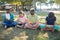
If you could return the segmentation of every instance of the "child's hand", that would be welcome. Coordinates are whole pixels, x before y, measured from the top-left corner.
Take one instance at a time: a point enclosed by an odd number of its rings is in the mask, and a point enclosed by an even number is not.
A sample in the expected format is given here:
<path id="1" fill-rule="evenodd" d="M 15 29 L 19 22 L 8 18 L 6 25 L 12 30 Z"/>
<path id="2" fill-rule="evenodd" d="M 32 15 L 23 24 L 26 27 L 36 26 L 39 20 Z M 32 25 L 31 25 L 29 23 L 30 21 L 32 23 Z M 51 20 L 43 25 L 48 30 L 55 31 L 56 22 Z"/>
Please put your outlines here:
<path id="1" fill-rule="evenodd" d="M 34 28 L 36 25 L 33 25 Z"/>
<path id="2" fill-rule="evenodd" d="M 4 20 L 9 20 L 7 18 Z"/>

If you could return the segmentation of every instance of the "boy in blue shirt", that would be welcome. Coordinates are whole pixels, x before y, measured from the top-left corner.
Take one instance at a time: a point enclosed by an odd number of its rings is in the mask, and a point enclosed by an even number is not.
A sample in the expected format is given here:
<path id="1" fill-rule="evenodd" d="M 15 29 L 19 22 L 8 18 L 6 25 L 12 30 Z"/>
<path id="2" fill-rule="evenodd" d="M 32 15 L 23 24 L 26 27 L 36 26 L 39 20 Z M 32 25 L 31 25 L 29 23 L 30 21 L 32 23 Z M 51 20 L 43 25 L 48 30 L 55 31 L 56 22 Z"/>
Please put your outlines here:
<path id="1" fill-rule="evenodd" d="M 55 25 L 56 19 L 56 18 L 53 12 L 50 12 L 48 16 L 46 18 L 46 24 L 49 25 Z"/>
<path id="2" fill-rule="evenodd" d="M 53 12 L 50 12 L 46 18 L 46 27 L 51 28 L 54 33 L 54 25 L 55 27 L 56 18 Z"/>
<path id="3" fill-rule="evenodd" d="M 14 17 L 13 13 L 10 12 L 10 8 L 8 8 L 7 7 L 6 12 L 3 17 L 4 18 L 4 22 L 3 20 L 2 25 L 6 28 L 11 26 L 11 27 L 16 25 L 18 24 L 14 21 Z"/>

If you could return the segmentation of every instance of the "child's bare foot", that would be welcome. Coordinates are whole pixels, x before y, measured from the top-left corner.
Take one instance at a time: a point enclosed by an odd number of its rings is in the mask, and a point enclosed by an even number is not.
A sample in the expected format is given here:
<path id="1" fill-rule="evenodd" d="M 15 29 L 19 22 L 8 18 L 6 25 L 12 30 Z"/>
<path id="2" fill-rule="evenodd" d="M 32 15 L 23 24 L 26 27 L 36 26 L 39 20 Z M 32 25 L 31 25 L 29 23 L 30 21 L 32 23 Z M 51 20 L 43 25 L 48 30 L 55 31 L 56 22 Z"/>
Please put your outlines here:
<path id="1" fill-rule="evenodd" d="M 7 26 L 5 24 L 4 28 L 7 29 Z"/>
<path id="2" fill-rule="evenodd" d="M 24 29 L 28 28 L 24 26 Z"/>
<path id="3" fill-rule="evenodd" d="M 54 32 L 54 29 L 52 29 L 52 32 Z"/>
<path id="4" fill-rule="evenodd" d="M 43 31 L 43 29 L 40 30 Z"/>
<path id="5" fill-rule="evenodd" d="M 24 26 L 17 25 L 16 27 L 21 28 Z"/>

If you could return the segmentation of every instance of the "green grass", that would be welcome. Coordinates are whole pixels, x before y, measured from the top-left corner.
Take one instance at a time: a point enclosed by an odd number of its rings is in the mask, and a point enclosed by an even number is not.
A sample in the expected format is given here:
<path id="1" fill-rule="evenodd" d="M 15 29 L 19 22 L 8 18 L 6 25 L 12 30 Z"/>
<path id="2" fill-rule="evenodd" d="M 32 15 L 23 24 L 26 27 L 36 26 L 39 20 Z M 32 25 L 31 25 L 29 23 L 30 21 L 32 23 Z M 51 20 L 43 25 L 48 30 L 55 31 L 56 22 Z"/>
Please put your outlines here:
<path id="1" fill-rule="evenodd" d="M 20 40 L 24 39 L 24 40 L 26 39 L 20 37 L 26 37 L 27 35 L 27 40 L 60 40 L 60 32 L 54 32 L 54 33 L 49 31 L 45 32 L 47 31 L 43 32 L 39 31 L 41 30 L 36 30 L 26 29 L 14 28 L 5 29 L 2 27 L 0 27 L 0 40 Z"/>
<path id="2" fill-rule="evenodd" d="M 1 17 L 0 15 L 0 21 L 4 20 L 3 19 L 2 15 Z"/>

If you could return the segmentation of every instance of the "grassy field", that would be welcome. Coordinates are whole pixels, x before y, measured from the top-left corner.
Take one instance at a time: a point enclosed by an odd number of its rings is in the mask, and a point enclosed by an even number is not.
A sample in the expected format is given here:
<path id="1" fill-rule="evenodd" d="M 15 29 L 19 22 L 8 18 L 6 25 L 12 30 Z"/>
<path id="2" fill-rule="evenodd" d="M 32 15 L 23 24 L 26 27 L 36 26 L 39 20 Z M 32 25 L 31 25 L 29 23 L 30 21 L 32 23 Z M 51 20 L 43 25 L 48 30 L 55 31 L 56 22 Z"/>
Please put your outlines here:
<path id="1" fill-rule="evenodd" d="M 42 31 L 35 29 L 37 30 L 25 29 L 18 28 L 12 27 L 13 28 L 4 29 L 1 24 L 0 22 L 0 40 L 60 40 L 60 32 L 56 32 L 46 31 L 40 32 Z M 56 21 L 59 25 L 60 23 L 60 18 L 59 20 L 60 14 L 55 14 L 59 17 L 57 17 L 57 21 Z M 41 23 L 42 21 L 44 24 L 45 20 L 46 19 L 39 19 Z M 39 16 L 47 16 L 47 14 L 39 14 Z M 4 20 L 3 19 L 3 17 L 0 17 L 0 21 Z"/>
<path id="2" fill-rule="evenodd" d="M 4 29 L 1 25 L 0 28 L 0 40 L 60 40 L 60 32 L 54 32 L 54 33 L 50 31 L 46 31 L 42 32 L 40 30 L 36 30 L 26 29 L 14 28 L 14 27 L 6 29 Z"/>

